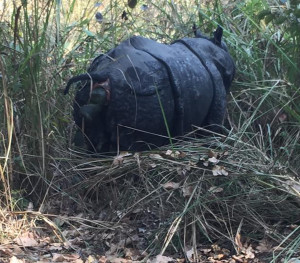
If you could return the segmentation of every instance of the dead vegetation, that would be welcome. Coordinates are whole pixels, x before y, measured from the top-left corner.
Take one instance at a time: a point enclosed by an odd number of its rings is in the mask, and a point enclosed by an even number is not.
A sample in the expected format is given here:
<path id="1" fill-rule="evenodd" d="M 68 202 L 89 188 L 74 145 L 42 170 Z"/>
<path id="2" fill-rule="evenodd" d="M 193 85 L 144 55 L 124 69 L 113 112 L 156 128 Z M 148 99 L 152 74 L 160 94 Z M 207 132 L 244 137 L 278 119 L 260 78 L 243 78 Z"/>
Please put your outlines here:
<path id="1" fill-rule="evenodd" d="M 8 212 L 2 215 L 3 240 L 12 240 L 6 245 L 2 245 L 0 249 L 8 255 L 14 255 L 16 248 L 26 259 L 28 255 L 42 260 L 88 262 L 89 256 L 102 262 L 126 262 L 146 260 L 150 262 L 184 262 L 184 260 L 208 262 L 267 262 L 274 254 L 280 258 L 289 254 L 298 241 L 299 229 L 299 204 L 300 185 L 292 171 L 274 160 L 257 148 L 235 135 L 223 136 L 214 136 L 203 139 L 191 137 L 189 141 L 181 141 L 175 144 L 172 149 L 166 148 L 150 152 L 132 153 L 126 152 L 114 157 L 91 157 L 73 153 L 61 161 L 52 160 L 53 177 L 48 190 L 45 204 L 41 207 L 39 212 L 35 212 L 28 206 L 26 212 Z M 16 230 L 11 223 L 6 226 L 5 221 L 17 223 L 19 231 L 10 234 L 10 227 Z M 155 261 L 154 255 L 164 255 L 169 257 Z M 112 261 L 117 257 L 120 261 Z"/>

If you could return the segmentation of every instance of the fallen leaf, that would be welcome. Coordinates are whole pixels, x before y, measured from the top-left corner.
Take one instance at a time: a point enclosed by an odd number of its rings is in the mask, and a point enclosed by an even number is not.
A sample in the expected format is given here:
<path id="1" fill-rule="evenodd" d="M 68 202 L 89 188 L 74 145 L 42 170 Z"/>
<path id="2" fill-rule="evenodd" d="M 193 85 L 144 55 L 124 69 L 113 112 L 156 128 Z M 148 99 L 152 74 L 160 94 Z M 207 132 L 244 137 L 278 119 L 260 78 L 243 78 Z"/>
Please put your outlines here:
<path id="1" fill-rule="evenodd" d="M 160 160 L 164 160 L 164 159 L 161 155 L 157 154 L 149 154 L 149 157 L 152 159 Z"/>
<path id="2" fill-rule="evenodd" d="M 215 164 L 216 164 L 220 161 L 215 157 L 212 157 L 208 159 L 209 162 Z"/>
<path id="3" fill-rule="evenodd" d="M 106 263 L 107 262 L 107 258 L 105 256 L 101 256 L 98 261 L 100 263 Z"/>
<path id="4" fill-rule="evenodd" d="M 210 166 L 208 165 L 210 164 L 206 161 L 202 163 L 204 164 L 203 165 L 206 167 Z"/>
<path id="5" fill-rule="evenodd" d="M 112 165 L 113 167 L 122 165 L 122 164 L 124 160 L 122 156 L 116 156 L 113 161 Z"/>
<path id="6" fill-rule="evenodd" d="M 33 233 L 31 232 L 25 232 L 20 236 L 14 239 L 15 242 L 20 246 L 27 247 L 31 247 L 38 246 L 38 242 L 37 242 L 35 237 Z"/>
<path id="7" fill-rule="evenodd" d="M 53 253 L 52 261 L 55 262 L 60 262 L 64 261 L 64 256 L 61 254 Z"/>
<path id="8" fill-rule="evenodd" d="M 222 165 L 221 169 L 222 167 L 221 171 L 222 175 L 227 176 L 228 176 L 228 173 Z"/>
<path id="9" fill-rule="evenodd" d="M 31 202 L 29 202 L 27 209 L 27 211 L 33 211 L 34 207 L 33 203 Z"/>
<path id="10" fill-rule="evenodd" d="M 165 157 L 171 157 L 175 159 L 182 159 L 186 157 L 186 154 L 182 152 L 178 151 L 167 150 L 167 151 L 163 154 L 167 156 Z"/>
<path id="11" fill-rule="evenodd" d="M 243 249 L 243 245 L 241 241 L 241 236 L 239 232 L 238 231 L 235 237 L 235 243 L 238 249 L 241 250 Z"/>
<path id="12" fill-rule="evenodd" d="M 150 261 L 150 263 L 165 263 L 172 262 L 175 260 L 172 258 L 160 255 L 156 256 L 155 258 Z"/>
<path id="13" fill-rule="evenodd" d="M 110 258 L 109 261 L 111 263 L 127 263 L 132 262 L 127 260 L 128 259 L 120 258 Z"/>
<path id="14" fill-rule="evenodd" d="M 223 188 L 214 186 L 211 187 L 207 190 L 212 193 L 218 193 L 223 191 Z"/>
<path id="15" fill-rule="evenodd" d="M 257 251 L 261 253 L 268 252 L 270 252 L 272 247 L 271 244 L 270 244 L 264 239 L 260 241 L 258 246 L 256 248 Z"/>
<path id="16" fill-rule="evenodd" d="M 155 163 L 149 163 L 149 166 L 152 168 L 156 168 L 157 166 L 157 164 Z"/>
<path id="17" fill-rule="evenodd" d="M 225 255 L 221 253 L 219 254 L 214 255 L 214 259 L 221 260 L 225 258 Z"/>
<path id="18" fill-rule="evenodd" d="M 99 262 L 96 258 L 91 255 L 89 255 L 87 259 L 86 258 L 85 263 L 95 263 Z"/>
<path id="19" fill-rule="evenodd" d="M 22 260 L 21 260 L 14 256 L 10 258 L 10 263 L 22 263 L 26 261 Z"/>
<path id="20" fill-rule="evenodd" d="M 187 154 L 183 152 L 179 152 L 178 157 L 180 159 L 182 159 L 186 157 L 187 155 Z"/>
<path id="21" fill-rule="evenodd" d="M 255 258 L 255 256 L 253 248 L 252 249 L 251 244 L 246 250 L 244 253 L 245 254 L 245 258 L 247 259 L 251 259 Z"/>
<path id="22" fill-rule="evenodd" d="M 115 157 L 113 161 L 112 166 L 119 166 L 123 164 L 124 162 L 124 157 L 127 157 L 132 155 L 131 153 L 127 152 L 120 152 L 120 154 Z"/>
<path id="23" fill-rule="evenodd" d="M 228 174 L 228 172 L 226 171 L 224 166 L 215 165 L 212 169 L 212 172 L 214 176 L 221 175 L 227 176 Z"/>
<path id="24" fill-rule="evenodd" d="M 222 175 L 221 168 L 221 167 L 217 165 L 212 168 L 212 172 L 214 176 Z"/>
<path id="25" fill-rule="evenodd" d="M 204 248 L 199 250 L 205 254 L 207 254 L 211 252 L 213 250 L 209 248 Z"/>
<path id="26" fill-rule="evenodd" d="M 239 256 L 233 255 L 232 258 L 237 261 L 243 263 L 245 262 L 243 258 L 245 257 L 242 255 Z"/>
<path id="27" fill-rule="evenodd" d="M 172 150 L 167 150 L 165 154 L 170 156 L 172 154 Z"/>
<path id="28" fill-rule="evenodd" d="M 184 186 L 182 190 L 184 198 L 185 197 L 190 197 L 192 195 L 194 188 L 193 186 Z"/>
<path id="29" fill-rule="evenodd" d="M 121 151 L 119 155 L 117 156 L 125 157 L 132 156 L 132 153 L 130 153 L 126 151 Z"/>
<path id="30" fill-rule="evenodd" d="M 186 176 L 188 169 L 185 169 L 189 167 L 184 168 L 182 167 L 177 167 L 176 172 L 177 170 L 178 175 L 183 176 L 181 177 L 186 177 Z"/>
<path id="31" fill-rule="evenodd" d="M 208 153 L 207 152 L 209 158 L 213 158 L 213 157 L 217 158 L 218 155 L 219 154 L 211 150 L 209 150 Z"/>
<path id="32" fill-rule="evenodd" d="M 141 256 L 140 251 L 138 249 L 132 248 L 125 248 L 124 251 L 126 260 L 127 259 L 134 260 L 138 260 Z"/>
<path id="33" fill-rule="evenodd" d="M 62 248 L 61 243 L 52 243 L 51 245 L 50 243 L 49 250 L 53 251 L 54 250 L 58 250 L 56 251 L 62 250 Z"/>
<path id="34" fill-rule="evenodd" d="M 191 250 L 186 251 L 186 256 L 190 262 L 195 262 L 195 255 L 194 248 L 189 249 Z"/>
<path id="35" fill-rule="evenodd" d="M 171 190 L 178 189 L 180 187 L 180 183 L 170 182 L 166 182 L 168 183 L 163 184 L 162 187 L 167 190 Z"/>
<path id="36" fill-rule="evenodd" d="M 229 152 L 228 151 L 224 151 L 222 155 L 224 156 L 228 156 L 229 154 Z"/>
<path id="37" fill-rule="evenodd" d="M 52 261 L 55 262 L 79 262 L 77 263 L 84 262 L 79 258 L 81 257 L 77 254 L 65 254 L 53 253 L 52 256 L 53 254 Z"/>

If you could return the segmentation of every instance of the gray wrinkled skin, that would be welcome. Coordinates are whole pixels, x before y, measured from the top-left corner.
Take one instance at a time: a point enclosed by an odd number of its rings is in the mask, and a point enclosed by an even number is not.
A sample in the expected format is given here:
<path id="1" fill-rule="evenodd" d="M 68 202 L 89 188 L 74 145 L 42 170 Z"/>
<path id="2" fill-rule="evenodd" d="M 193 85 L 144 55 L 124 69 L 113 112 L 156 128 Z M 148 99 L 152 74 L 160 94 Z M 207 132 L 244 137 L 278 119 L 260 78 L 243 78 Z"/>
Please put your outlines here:
<path id="1" fill-rule="evenodd" d="M 226 108 L 226 97 L 235 73 L 235 65 L 227 50 L 226 44 L 222 41 L 222 30 L 219 26 L 211 40 L 197 33 L 195 38 L 184 38 L 169 45 L 161 44 L 149 39 L 137 36 L 132 37 L 117 46 L 106 54 L 102 54 L 95 59 L 88 70 L 88 73 L 73 77 L 68 83 L 65 92 L 66 94 L 73 82 L 82 81 L 83 85 L 76 92 L 74 103 L 74 119 L 79 129 L 75 137 L 75 144 L 81 147 L 85 144 L 89 150 L 99 152 L 116 151 L 118 145 L 120 150 L 141 150 L 146 149 L 150 146 L 160 146 L 168 142 L 167 138 L 153 135 L 150 133 L 168 136 L 166 126 L 167 125 L 173 137 L 183 135 L 188 132 L 192 131 L 192 125 L 199 126 L 208 126 L 215 130 L 217 126 L 222 125 Z M 105 82 L 109 83 L 109 96 L 101 87 L 92 85 Z M 164 113 L 167 123 L 163 120 Z M 138 141 L 145 142 L 137 144 Z"/>

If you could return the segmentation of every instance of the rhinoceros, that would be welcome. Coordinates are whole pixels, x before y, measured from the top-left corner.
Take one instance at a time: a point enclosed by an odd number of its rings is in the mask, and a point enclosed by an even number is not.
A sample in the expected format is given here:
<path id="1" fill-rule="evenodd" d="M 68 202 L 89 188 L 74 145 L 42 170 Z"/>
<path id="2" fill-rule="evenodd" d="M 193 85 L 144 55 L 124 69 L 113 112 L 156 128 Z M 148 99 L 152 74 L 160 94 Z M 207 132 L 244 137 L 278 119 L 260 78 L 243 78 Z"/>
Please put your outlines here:
<path id="1" fill-rule="evenodd" d="M 194 38 L 182 38 L 169 45 L 160 43 L 140 36 L 134 36 L 122 42 L 110 51 L 95 58 L 86 73 L 74 77 L 69 80 L 65 89 L 65 95 L 69 92 L 70 86 L 74 83 L 81 81 L 75 96 L 73 107 L 73 114 L 74 120 L 79 129 L 74 137 L 75 145 L 82 147 L 84 145 L 90 150 L 96 152 L 104 152 L 120 150 L 141 150 L 155 146 L 160 146 L 167 143 L 169 138 L 183 135 L 193 130 L 194 126 L 218 127 L 222 125 L 226 108 L 226 97 L 235 73 L 235 64 L 227 49 L 226 45 L 222 40 L 223 30 L 219 25 L 211 39 L 197 31 Z"/>

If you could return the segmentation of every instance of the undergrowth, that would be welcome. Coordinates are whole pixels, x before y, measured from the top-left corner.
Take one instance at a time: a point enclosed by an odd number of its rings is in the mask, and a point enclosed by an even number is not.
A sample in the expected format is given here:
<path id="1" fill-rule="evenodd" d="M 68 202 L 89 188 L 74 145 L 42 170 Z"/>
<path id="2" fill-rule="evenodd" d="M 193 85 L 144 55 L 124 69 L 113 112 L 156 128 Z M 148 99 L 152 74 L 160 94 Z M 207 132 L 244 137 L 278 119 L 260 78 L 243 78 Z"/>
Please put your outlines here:
<path id="1" fill-rule="evenodd" d="M 52 208 L 55 213 L 65 213 L 69 205 L 73 208 L 69 213 L 105 214 L 102 219 L 112 227 L 120 224 L 127 218 L 131 218 L 129 224 L 142 224 L 143 218 L 148 218 L 141 227 L 149 228 L 149 251 L 179 250 L 187 244 L 194 246 L 199 242 L 229 241 L 232 249 L 238 250 L 235 240 L 237 233 L 255 242 L 267 237 L 283 248 L 272 255 L 274 262 L 280 257 L 291 258 L 299 247 L 299 226 L 294 232 L 286 234 L 283 230 L 288 225 L 299 224 L 299 179 L 300 167 L 298 163 L 300 149 L 299 46 L 299 8 L 294 0 L 284 4 L 280 1 L 197 1 L 142 1 L 133 9 L 128 7 L 126 3 L 113 0 L 97 4 L 93 1 L 3 1 L 0 13 L 0 54 L 1 92 L 0 172 L 1 218 L 3 234 L 0 239 L 12 235 L 11 228 L 4 224 L 8 213 L 27 210 L 30 203 L 38 213 L 49 212 Z M 194 23 L 205 33 L 210 34 L 218 24 L 223 26 L 225 40 L 236 63 L 237 73 L 230 93 L 226 120 L 227 136 L 213 134 L 204 138 L 197 138 L 192 135 L 186 140 L 178 140 L 167 155 L 168 146 L 153 152 L 148 152 L 127 156 L 96 158 L 78 153 L 72 145 L 73 124 L 71 119 L 72 97 L 63 97 L 62 92 L 67 80 L 72 76 L 84 72 L 92 59 L 96 56 L 107 51 L 134 34 L 152 38 L 168 44 L 176 39 L 193 35 L 192 27 Z M 101 12 L 103 19 L 100 24 L 95 18 L 96 12 Z M 64 203 L 57 211 L 54 200 Z M 127 19 L 121 17 L 125 9 Z M 214 156 L 217 161 L 207 161 Z M 170 182 L 176 185 L 165 187 Z M 96 224 L 96 219 L 88 224 Z"/>

